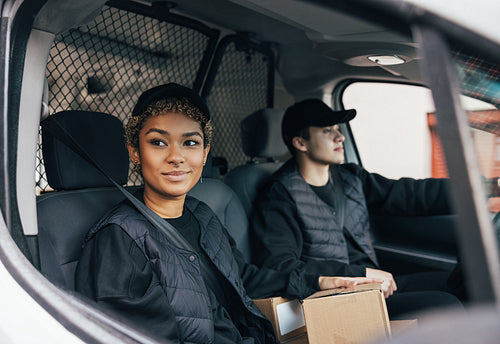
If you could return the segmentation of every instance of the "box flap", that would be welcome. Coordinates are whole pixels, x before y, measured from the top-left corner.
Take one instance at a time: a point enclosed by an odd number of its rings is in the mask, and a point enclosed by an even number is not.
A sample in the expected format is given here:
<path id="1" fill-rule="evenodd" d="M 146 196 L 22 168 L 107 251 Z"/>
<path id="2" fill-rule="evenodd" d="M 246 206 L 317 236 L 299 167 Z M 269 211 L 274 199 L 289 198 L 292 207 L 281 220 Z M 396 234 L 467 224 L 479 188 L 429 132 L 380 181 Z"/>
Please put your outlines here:
<path id="1" fill-rule="evenodd" d="M 363 284 L 357 285 L 353 288 L 338 288 L 325 290 L 317 292 L 311 295 L 304 299 L 312 299 L 317 298 L 334 295 L 341 294 L 370 290 L 377 290 L 381 291 L 381 284 L 379 283 L 370 283 L 368 284 Z"/>
<path id="2" fill-rule="evenodd" d="M 293 331 L 305 326 L 305 322 L 304 315 L 301 303 L 296 299 L 295 299 L 288 302 L 282 303 L 276 306 L 276 312 L 278 320 L 280 335 L 283 336 Z"/>
<path id="3" fill-rule="evenodd" d="M 274 331 L 278 341 L 281 342 L 297 336 L 306 332 L 304 316 L 302 306 L 297 299 L 288 299 L 280 297 L 272 297 L 274 298 L 260 299 L 255 299 L 254 302 L 261 311 L 270 321 L 274 329 Z"/>

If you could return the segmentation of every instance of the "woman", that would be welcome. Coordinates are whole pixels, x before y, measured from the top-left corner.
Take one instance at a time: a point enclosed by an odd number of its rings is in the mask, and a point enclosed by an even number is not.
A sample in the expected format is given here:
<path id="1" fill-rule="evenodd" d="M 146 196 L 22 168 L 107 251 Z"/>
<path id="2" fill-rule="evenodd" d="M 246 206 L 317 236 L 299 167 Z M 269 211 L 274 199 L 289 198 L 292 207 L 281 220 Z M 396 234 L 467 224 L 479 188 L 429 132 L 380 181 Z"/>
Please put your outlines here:
<path id="1" fill-rule="evenodd" d="M 164 338 L 185 342 L 208 343 L 265 343 L 274 341 L 271 326 L 249 297 L 263 297 L 278 295 L 304 297 L 318 290 L 339 287 L 351 287 L 359 283 L 371 283 L 379 280 L 360 278 L 322 277 L 314 275 L 285 274 L 272 270 L 261 270 L 244 262 L 233 241 L 208 206 L 185 194 L 199 181 L 209 150 L 213 131 L 208 109 L 200 97 L 191 90 L 176 84 L 167 84 L 150 89 L 141 95 L 126 126 L 127 145 L 132 162 L 142 174 L 144 181 L 144 191 L 135 195 L 157 214 L 174 226 L 194 249 L 187 250 L 174 247 L 129 201 L 124 201 L 112 210 L 89 231 L 76 274 L 76 290 L 133 321 L 138 325 Z M 205 280 L 200 272 L 200 260 L 204 261 L 216 283 Z"/>

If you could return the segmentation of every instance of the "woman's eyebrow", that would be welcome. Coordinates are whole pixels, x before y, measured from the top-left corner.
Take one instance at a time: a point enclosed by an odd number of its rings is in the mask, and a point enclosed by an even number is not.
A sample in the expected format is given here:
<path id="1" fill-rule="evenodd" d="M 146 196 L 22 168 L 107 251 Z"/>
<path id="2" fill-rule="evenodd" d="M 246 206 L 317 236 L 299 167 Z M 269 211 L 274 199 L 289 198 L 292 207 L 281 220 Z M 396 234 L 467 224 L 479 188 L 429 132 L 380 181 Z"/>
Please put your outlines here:
<path id="1" fill-rule="evenodd" d="M 196 132 L 188 132 L 186 133 L 185 133 L 181 136 L 185 137 L 198 136 L 201 138 L 203 138 L 201 134 L 202 133 Z"/>
<path id="2" fill-rule="evenodd" d="M 169 135 L 168 131 L 162 129 L 156 128 L 151 128 L 144 134 L 146 135 L 150 133 L 157 133 L 163 135 Z"/>
<path id="3" fill-rule="evenodd" d="M 146 135 L 150 133 L 157 133 L 161 135 L 168 136 L 169 134 L 170 133 L 166 130 L 157 128 L 151 128 L 144 134 Z M 201 138 L 203 138 L 202 134 L 199 132 L 194 131 L 192 132 L 187 132 L 182 134 L 182 137 L 187 137 L 198 136 Z"/>

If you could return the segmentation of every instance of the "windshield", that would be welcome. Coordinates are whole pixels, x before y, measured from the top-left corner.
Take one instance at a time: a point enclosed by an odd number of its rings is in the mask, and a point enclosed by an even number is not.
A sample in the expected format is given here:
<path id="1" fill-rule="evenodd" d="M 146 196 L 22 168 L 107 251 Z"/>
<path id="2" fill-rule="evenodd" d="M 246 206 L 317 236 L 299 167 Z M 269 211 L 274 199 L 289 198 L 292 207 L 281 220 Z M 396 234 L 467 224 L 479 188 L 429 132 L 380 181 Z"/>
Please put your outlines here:
<path id="1" fill-rule="evenodd" d="M 484 203 L 491 215 L 496 233 L 496 237 L 500 239 L 500 219 L 498 215 L 500 211 L 500 70 L 498 65 L 485 60 L 478 56 L 471 55 L 462 49 L 453 50 L 453 59 L 462 95 L 462 106 L 467 113 L 470 132 L 473 139 L 478 166 L 482 177 L 486 199 Z M 433 136 L 433 162 L 440 176 L 446 176 L 445 166 L 437 136 Z"/>
<path id="2" fill-rule="evenodd" d="M 483 100 L 496 106 L 497 108 L 500 107 L 500 70 L 497 65 L 488 62 L 477 56 L 468 55 L 464 50 L 455 50 L 453 56 L 458 78 L 459 79 L 462 93 L 473 98 Z"/>

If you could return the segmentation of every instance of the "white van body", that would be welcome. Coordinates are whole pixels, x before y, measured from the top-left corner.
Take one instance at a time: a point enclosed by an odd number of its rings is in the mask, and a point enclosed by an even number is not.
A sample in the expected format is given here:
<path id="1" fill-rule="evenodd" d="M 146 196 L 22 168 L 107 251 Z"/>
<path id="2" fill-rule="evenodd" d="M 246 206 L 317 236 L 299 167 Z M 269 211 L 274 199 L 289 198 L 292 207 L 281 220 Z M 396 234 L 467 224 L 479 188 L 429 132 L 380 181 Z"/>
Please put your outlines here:
<path id="1" fill-rule="evenodd" d="M 25 236 L 37 236 L 36 187 L 34 175 L 40 114 L 45 112 L 43 97 L 47 58 L 56 33 L 41 30 L 40 26 L 51 27 L 50 23 L 43 22 L 43 18 L 37 17 L 34 23 L 40 27 L 34 27 L 26 40 L 27 50 L 23 66 L 8 58 L 9 53 L 2 52 L 2 72 L 4 88 L 0 99 L 6 119 L 10 93 L 19 94 L 18 111 L 14 114 L 21 124 L 17 135 L 19 142 L 16 146 L 17 162 L 13 177 L 7 179 L 16 182 L 16 203 L 12 203 L 19 215 L 19 221 L 13 219 L 11 213 L 2 215 L 8 220 L 0 223 L 0 310 L 0 343 L 65 343 L 157 342 L 153 338 L 92 308 L 72 293 L 57 287 L 44 277 L 21 252 L 9 232 L 13 230 L 5 225 L 14 222 L 23 229 Z M 318 44 L 360 39 L 367 40 L 372 35 L 378 39 L 387 38 L 389 43 L 399 42 L 400 33 L 388 30 L 385 34 L 378 31 L 385 23 L 374 24 L 362 18 L 329 8 L 318 11 L 316 7 L 329 2 L 320 1 L 276 0 L 272 1 L 256 0 L 220 0 L 204 5 L 199 1 L 190 6 L 188 1 L 180 1 L 185 7 L 179 5 L 179 13 L 227 33 L 237 32 L 240 27 L 224 27 L 229 23 L 234 24 L 235 20 L 223 20 L 219 22 L 210 22 L 211 17 L 204 15 L 205 6 L 215 6 L 222 13 L 227 10 L 229 15 L 238 9 L 240 15 L 250 14 L 278 21 L 310 38 L 314 44 Z M 446 35 L 454 30 L 471 32 L 487 41 L 489 45 L 500 49 L 500 3 L 494 0 L 458 1 L 412 0 L 398 1 L 385 1 L 391 15 L 398 16 L 405 15 L 404 20 L 419 18 L 416 22 L 423 22 L 429 11 L 446 21 Z M 348 67 L 340 79 L 331 78 L 320 85 L 314 83 L 314 90 L 308 95 L 306 84 L 319 76 L 313 75 L 299 83 L 301 74 L 310 66 L 304 66 L 302 70 L 297 69 L 297 79 L 287 79 L 276 70 L 277 80 L 275 84 L 275 103 L 288 105 L 291 101 L 313 95 L 332 101 L 332 91 L 350 71 Z M 0 29 L 4 38 L 2 49 L 10 52 L 14 17 L 23 9 L 24 0 L 2 2 L 2 25 Z M 58 23 L 66 29 L 83 24 L 93 19 L 105 2 L 92 0 L 86 5 L 86 1 L 79 1 L 82 11 L 82 18 L 65 18 Z M 352 77 L 367 80 L 395 81 L 394 75 L 383 76 L 377 73 L 357 74 L 352 66 Z M 500 289 L 498 262 L 490 259 L 491 264 L 489 281 L 497 294 Z M 483 237 L 491 239 L 483 241 L 490 257 L 499 251 L 492 234 L 479 230 Z M 23 69 L 21 89 L 11 88 L 9 75 L 14 68 Z M 66 1 L 50 1 L 53 5 L 45 14 L 47 19 L 58 17 L 52 11 L 59 10 L 66 16 Z M 491 231 L 490 214 L 477 208 L 478 221 Z M 480 204 L 480 196 L 484 196 L 472 180 L 473 197 Z M 287 72 L 288 63 L 293 64 L 293 55 L 286 55 L 281 66 Z M 7 123 L 2 128 L 2 141 L 6 141 L 8 128 Z M 10 191 L 6 182 L 1 198 L 7 199 Z M 241 21 L 241 27 L 252 27 L 243 17 Z M 305 14 L 310 7 L 316 8 L 313 16 Z M 14 172 L 7 169 L 6 157 L 3 166 L 5 174 Z M 139 1 L 135 3 L 149 6 L 153 1 Z M 287 32 L 276 32 L 269 35 L 286 36 Z M 379 8 L 383 8 L 384 1 L 375 1 Z M 255 31 L 259 31 L 260 23 L 254 23 Z M 499 301 L 498 297 L 489 303 L 498 305 Z M 358 1 L 358 5 L 369 4 L 369 1 Z M 417 83 L 417 79 L 409 81 L 413 85 Z M 439 33 L 440 26 L 432 28 Z M 96 10 L 87 11 L 87 6 Z M 347 31 L 339 34 L 344 27 Z M 75 13 L 74 7 L 69 13 Z M 343 20 L 340 26 L 336 23 Z"/>

